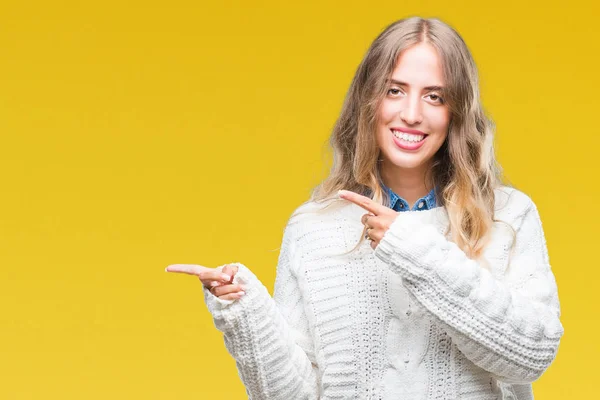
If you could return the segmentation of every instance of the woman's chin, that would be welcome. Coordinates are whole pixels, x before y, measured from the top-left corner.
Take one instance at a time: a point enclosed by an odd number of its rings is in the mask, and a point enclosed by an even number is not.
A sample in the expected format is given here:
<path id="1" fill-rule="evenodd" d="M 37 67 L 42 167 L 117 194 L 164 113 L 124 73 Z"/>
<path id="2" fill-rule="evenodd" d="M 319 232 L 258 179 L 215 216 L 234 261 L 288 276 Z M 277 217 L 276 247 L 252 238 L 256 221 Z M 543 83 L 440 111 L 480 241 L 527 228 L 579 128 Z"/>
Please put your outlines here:
<path id="1" fill-rule="evenodd" d="M 420 155 L 414 154 L 404 154 L 400 155 L 396 154 L 392 157 L 388 158 L 384 164 L 384 166 L 389 168 L 410 170 L 411 169 L 420 169 L 424 167 L 427 162 L 426 158 Z"/>

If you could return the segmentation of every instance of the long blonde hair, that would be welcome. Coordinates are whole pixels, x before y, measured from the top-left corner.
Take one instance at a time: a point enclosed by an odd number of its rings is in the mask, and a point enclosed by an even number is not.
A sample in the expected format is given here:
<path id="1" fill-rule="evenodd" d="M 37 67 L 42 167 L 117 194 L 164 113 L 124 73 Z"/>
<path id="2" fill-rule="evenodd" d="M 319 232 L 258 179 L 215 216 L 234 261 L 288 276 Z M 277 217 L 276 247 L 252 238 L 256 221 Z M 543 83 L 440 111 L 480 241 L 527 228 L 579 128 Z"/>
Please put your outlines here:
<path id="1" fill-rule="evenodd" d="M 434 157 L 430 175 L 436 189 L 438 205 L 446 207 L 450 224 L 449 228 L 452 240 L 472 258 L 479 258 L 483 251 L 494 220 L 494 189 L 501 183 L 501 173 L 495 159 L 493 148 L 493 124 L 485 115 L 480 101 L 477 69 L 471 54 L 460 35 L 451 27 L 438 19 L 424 19 L 417 16 L 393 22 L 375 39 L 360 64 L 352 81 L 330 139 L 330 144 L 333 150 L 333 165 L 329 176 L 314 189 L 310 201 L 318 203 L 328 203 L 336 198 L 337 191 L 341 189 L 350 190 L 370 197 L 378 203 L 388 205 L 389 199 L 381 179 L 378 162 L 380 152 L 375 140 L 378 110 L 397 60 L 401 52 L 419 43 L 425 42 L 434 46 L 440 56 L 445 84 L 445 100 L 451 115 L 447 139 Z"/>

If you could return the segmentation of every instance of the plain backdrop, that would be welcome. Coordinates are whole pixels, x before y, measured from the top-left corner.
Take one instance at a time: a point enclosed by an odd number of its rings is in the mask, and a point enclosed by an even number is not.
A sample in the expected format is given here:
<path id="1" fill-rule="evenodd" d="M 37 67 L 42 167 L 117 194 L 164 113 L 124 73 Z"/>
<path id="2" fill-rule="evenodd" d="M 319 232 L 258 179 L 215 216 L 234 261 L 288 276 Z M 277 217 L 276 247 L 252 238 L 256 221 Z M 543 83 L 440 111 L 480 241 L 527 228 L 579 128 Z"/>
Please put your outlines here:
<path id="1" fill-rule="evenodd" d="M 593 2 L 483 1 L 314 1 L 294 2 L 268 1 L 3 1 L 0 6 L 0 303 L 0 399 L 244 399 L 246 395 L 233 363 L 205 307 L 198 279 L 163 272 L 171 263 L 195 263 L 212 267 L 235 261 L 244 262 L 272 290 L 280 240 L 288 217 L 329 170 L 330 156 L 326 144 L 354 72 L 370 43 L 389 23 L 407 16 L 439 17 L 457 29 L 470 47 L 480 71 L 483 104 L 497 126 L 496 150 L 509 181 L 536 201 L 544 224 L 551 262 L 558 284 L 565 335 L 553 366 L 533 386 L 538 399 L 589 399 L 597 393 L 597 361 L 600 354 L 597 313 L 599 200 L 598 57 L 600 34 Z"/>

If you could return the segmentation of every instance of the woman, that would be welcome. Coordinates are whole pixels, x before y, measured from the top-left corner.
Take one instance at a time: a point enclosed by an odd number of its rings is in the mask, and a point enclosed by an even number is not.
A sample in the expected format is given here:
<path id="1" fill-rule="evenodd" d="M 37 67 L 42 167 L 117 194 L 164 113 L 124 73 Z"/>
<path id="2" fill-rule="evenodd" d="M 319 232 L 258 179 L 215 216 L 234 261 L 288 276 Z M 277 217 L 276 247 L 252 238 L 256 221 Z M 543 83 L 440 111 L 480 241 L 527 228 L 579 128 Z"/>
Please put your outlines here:
<path id="1" fill-rule="evenodd" d="M 170 265 L 166 271 L 198 275 L 204 284 L 205 299 L 252 399 L 532 399 L 531 385 L 554 360 L 563 331 L 556 285 L 548 261 L 546 245 L 537 209 L 531 199 L 519 191 L 501 185 L 492 147 L 492 127 L 480 104 L 477 73 L 473 59 L 459 34 L 439 20 L 415 18 L 396 21 L 377 37 L 357 70 L 331 138 L 335 161 L 331 174 L 315 191 L 311 200 L 298 208 L 285 229 L 278 265 L 273 299 L 249 269 L 238 263 L 213 269 L 191 265 Z"/>

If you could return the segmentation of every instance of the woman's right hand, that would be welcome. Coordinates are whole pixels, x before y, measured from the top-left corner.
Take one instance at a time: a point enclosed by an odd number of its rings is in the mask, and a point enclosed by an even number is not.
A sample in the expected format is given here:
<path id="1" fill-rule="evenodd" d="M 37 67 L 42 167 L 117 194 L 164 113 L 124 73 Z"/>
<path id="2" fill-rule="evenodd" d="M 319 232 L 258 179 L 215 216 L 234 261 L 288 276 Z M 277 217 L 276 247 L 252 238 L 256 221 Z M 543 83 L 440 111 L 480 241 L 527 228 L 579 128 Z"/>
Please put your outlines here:
<path id="1" fill-rule="evenodd" d="M 235 300 L 241 298 L 245 293 L 245 286 L 232 283 L 234 277 L 238 270 L 238 267 L 234 265 L 225 265 L 221 270 L 218 268 L 208 268 L 203 266 L 191 264 L 173 264 L 166 267 L 166 272 L 172 272 L 181 273 L 198 276 L 203 285 L 214 295 L 223 300 Z"/>

